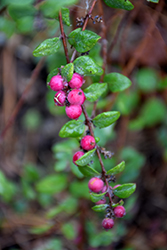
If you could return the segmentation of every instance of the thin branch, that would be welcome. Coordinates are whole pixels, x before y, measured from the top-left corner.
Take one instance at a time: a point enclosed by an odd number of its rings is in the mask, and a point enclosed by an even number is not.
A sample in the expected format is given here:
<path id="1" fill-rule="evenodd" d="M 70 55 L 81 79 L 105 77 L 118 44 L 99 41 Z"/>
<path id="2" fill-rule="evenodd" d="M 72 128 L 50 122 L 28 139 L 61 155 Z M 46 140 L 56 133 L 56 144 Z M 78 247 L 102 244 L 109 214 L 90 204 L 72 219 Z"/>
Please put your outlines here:
<path id="1" fill-rule="evenodd" d="M 38 63 L 33 71 L 30 79 L 28 84 L 27 85 L 27 86 L 21 96 L 13 112 L 6 125 L 2 131 L 0 135 L 0 142 L 2 142 L 9 128 L 11 127 L 15 120 L 17 115 L 19 112 L 24 102 L 24 99 L 27 94 L 32 86 L 33 84 L 36 80 L 39 74 L 45 60 L 45 57 L 43 57 Z"/>
<path id="2" fill-rule="evenodd" d="M 64 31 L 62 17 L 61 11 L 59 11 L 59 21 L 60 25 L 61 35 L 63 43 L 65 54 L 67 63 L 71 62 L 70 61 L 69 59 L 67 47 L 66 38 Z"/>

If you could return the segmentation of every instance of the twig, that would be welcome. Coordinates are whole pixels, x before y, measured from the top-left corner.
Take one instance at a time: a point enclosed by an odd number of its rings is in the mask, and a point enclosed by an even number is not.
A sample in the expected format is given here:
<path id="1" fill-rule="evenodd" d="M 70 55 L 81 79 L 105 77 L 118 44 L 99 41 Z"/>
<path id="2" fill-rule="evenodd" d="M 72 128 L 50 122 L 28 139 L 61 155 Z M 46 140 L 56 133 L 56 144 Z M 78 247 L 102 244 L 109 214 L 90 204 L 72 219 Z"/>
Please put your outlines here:
<path id="1" fill-rule="evenodd" d="M 66 37 L 64 31 L 62 17 L 61 11 L 59 11 L 59 19 L 61 34 L 61 36 L 63 43 L 65 54 L 67 63 L 69 63 L 70 62 L 68 54 L 67 46 L 66 41 Z"/>
<path id="2" fill-rule="evenodd" d="M 4 137 L 5 137 L 6 133 L 10 127 L 11 127 L 15 120 L 18 113 L 22 106 L 24 102 L 24 99 L 26 95 L 30 89 L 37 78 L 42 67 L 45 60 L 45 57 L 43 57 L 38 63 L 32 73 L 31 77 L 27 86 L 21 96 L 12 114 L 7 123 L 2 131 L 0 135 L 0 142 L 2 142 Z"/>

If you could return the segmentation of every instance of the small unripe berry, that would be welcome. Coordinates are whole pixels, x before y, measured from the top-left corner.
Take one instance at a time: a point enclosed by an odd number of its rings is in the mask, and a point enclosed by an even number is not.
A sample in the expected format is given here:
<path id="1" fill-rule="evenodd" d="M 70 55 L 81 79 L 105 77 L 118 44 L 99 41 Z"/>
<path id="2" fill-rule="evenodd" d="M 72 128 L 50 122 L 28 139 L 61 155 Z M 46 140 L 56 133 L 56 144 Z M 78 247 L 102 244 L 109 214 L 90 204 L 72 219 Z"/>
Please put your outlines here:
<path id="1" fill-rule="evenodd" d="M 58 91 L 63 89 L 64 88 L 63 79 L 61 76 L 61 75 L 58 74 L 58 75 L 52 77 L 49 83 L 50 88 L 54 91 Z"/>
<path id="2" fill-rule="evenodd" d="M 101 191 L 104 185 L 104 182 L 100 179 L 96 177 L 94 177 L 90 179 L 88 183 L 88 186 L 91 191 L 97 193 Z"/>
<path id="3" fill-rule="evenodd" d="M 114 213 L 117 218 L 120 218 L 124 216 L 125 214 L 126 216 L 126 211 L 124 207 L 122 206 L 118 206 L 114 208 Z"/>
<path id="4" fill-rule="evenodd" d="M 79 117 L 82 113 L 82 109 L 80 105 L 69 105 L 71 106 L 66 106 L 66 109 L 65 109 L 67 116 L 71 119 L 78 119 Z"/>
<path id="5" fill-rule="evenodd" d="M 101 192 L 103 193 L 106 192 L 107 188 L 107 186 L 104 186 Z M 105 197 L 108 197 L 109 196 L 108 191 L 105 195 Z M 109 186 L 109 189 L 112 190 L 112 188 L 113 187 Z"/>
<path id="6" fill-rule="evenodd" d="M 111 229 L 114 225 L 114 220 L 110 218 L 105 218 L 104 220 L 103 218 L 102 224 L 103 228 L 107 230 L 107 229 Z"/>
<path id="7" fill-rule="evenodd" d="M 90 136 L 91 135 L 88 135 L 84 136 L 81 140 L 80 144 L 83 149 L 87 151 L 92 150 L 95 146 L 96 145 L 94 137 Z"/>
<path id="8" fill-rule="evenodd" d="M 70 79 L 69 85 L 72 89 L 77 88 L 77 89 L 81 87 L 84 82 L 84 80 L 82 76 L 77 73 L 74 73 L 71 80 Z"/>
<path id="9" fill-rule="evenodd" d="M 73 158 L 73 162 L 77 167 L 77 164 L 75 162 L 84 155 L 84 152 L 82 151 L 78 151 L 74 154 Z"/>
<path id="10" fill-rule="evenodd" d="M 95 203 L 96 205 L 105 204 L 106 203 L 106 199 L 104 198 Z"/>
<path id="11" fill-rule="evenodd" d="M 57 92 L 54 98 L 54 101 L 57 106 L 64 106 L 65 104 L 66 96 L 65 92 L 64 92 L 61 90 Z"/>
<path id="12" fill-rule="evenodd" d="M 80 89 L 73 89 L 73 90 L 69 92 L 71 93 L 69 93 L 67 98 L 70 104 L 75 105 L 82 105 L 84 102 L 86 98 L 83 91 Z"/>

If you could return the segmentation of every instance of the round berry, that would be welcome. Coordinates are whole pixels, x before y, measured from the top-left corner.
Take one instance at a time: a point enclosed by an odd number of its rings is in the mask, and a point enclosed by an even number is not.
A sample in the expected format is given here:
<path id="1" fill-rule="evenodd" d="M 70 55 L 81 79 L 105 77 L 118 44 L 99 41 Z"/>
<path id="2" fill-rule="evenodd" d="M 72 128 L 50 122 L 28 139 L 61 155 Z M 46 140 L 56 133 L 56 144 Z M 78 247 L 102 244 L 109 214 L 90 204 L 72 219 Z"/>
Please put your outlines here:
<path id="1" fill-rule="evenodd" d="M 64 88 L 63 79 L 61 76 L 61 75 L 58 74 L 58 75 L 52 77 L 49 83 L 50 88 L 54 91 L 58 91 L 63 89 Z"/>
<path id="2" fill-rule="evenodd" d="M 105 204 L 106 203 L 106 199 L 104 198 L 95 203 L 96 205 Z"/>
<path id="3" fill-rule="evenodd" d="M 70 104 L 77 105 L 82 105 L 84 102 L 86 98 L 83 91 L 80 89 L 73 89 L 73 90 L 69 92 L 71 93 L 69 93 L 67 98 Z"/>
<path id="4" fill-rule="evenodd" d="M 75 162 L 84 155 L 84 152 L 82 151 L 78 151 L 74 154 L 73 158 L 73 162 L 77 167 L 77 164 Z"/>
<path id="5" fill-rule="evenodd" d="M 65 92 L 64 92 L 61 90 L 57 92 L 54 98 L 54 101 L 57 106 L 64 106 L 65 104 L 66 96 Z"/>
<path id="6" fill-rule="evenodd" d="M 124 216 L 125 214 L 126 216 L 126 211 L 124 207 L 122 206 L 118 206 L 114 208 L 114 213 L 117 218 L 120 218 Z"/>
<path id="7" fill-rule="evenodd" d="M 88 135 L 84 136 L 81 140 L 80 144 L 83 149 L 87 151 L 92 150 L 95 146 L 96 145 L 94 137 L 90 136 L 91 135 Z"/>
<path id="8" fill-rule="evenodd" d="M 69 105 L 71 106 L 66 106 L 66 109 L 65 109 L 67 116 L 71 119 L 78 119 L 79 117 L 82 113 L 82 109 L 80 105 Z"/>
<path id="9" fill-rule="evenodd" d="M 114 220 L 110 218 L 105 218 L 104 220 L 103 218 L 102 224 L 103 228 L 107 230 L 107 229 L 111 229 L 114 225 Z"/>
<path id="10" fill-rule="evenodd" d="M 107 194 L 106 192 L 105 197 L 108 197 L 109 195 L 107 190 L 107 186 L 104 186 L 101 192 L 103 193 L 107 191 Z M 112 190 L 112 188 L 113 187 L 109 186 L 109 189 Z"/>
<path id="11" fill-rule="evenodd" d="M 70 79 L 69 85 L 72 89 L 76 88 L 80 88 L 85 81 L 84 80 L 82 76 L 77 73 L 74 73 L 71 80 Z"/>
<path id="12" fill-rule="evenodd" d="M 101 191 L 104 185 L 104 182 L 100 179 L 96 177 L 94 177 L 90 179 L 88 183 L 88 186 L 91 191 L 97 193 Z"/>

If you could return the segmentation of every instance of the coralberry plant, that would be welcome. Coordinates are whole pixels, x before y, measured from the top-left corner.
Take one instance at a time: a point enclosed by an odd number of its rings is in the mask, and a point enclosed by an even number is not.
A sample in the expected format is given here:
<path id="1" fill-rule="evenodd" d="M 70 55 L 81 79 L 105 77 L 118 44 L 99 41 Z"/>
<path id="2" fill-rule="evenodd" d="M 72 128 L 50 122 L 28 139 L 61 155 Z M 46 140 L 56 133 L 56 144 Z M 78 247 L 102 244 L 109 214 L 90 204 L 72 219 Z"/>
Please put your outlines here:
<path id="1" fill-rule="evenodd" d="M 67 24 L 69 20 L 69 10 L 65 8 L 59 10 L 58 17 L 60 24 L 60 29 L 61 33 L 60 37 L 48 39 L 41 43 L 33 52 L 34 56 L 48 55 L 56 52 L 60 47 L 62 42 L 67 63 L 66 65 L 61 65 L 61 67 L 50 72 L 47 80 L 50 87 L 55 92 L 54 101 L 55 105 L 60 106 L 65 106 L 65 110 L 66 114 L 71 120 L 62 127 L 59 133 L 60 137 L 76 137 L 80 143 L 80 150 L 76 152 L 71 157 L 76 166 L 83 175 L 90 178 L 88 182 L 88 187 L 90 191 L 90 199 L 95 202 L 94 211 L 105 211 L 105 217 L 102 222 L 103 229 L 111 229 L 114 225 L 115 218 L 122 218 L 126 213 L 122 199 L 130 196 L 135 190 L 135 184 L 131 183 L 119 185 L 113 187 L 109 184 L 115 181 L 115 175 L 123 171 L 125 167 L 124 161 L 106 172 L 105 165 L 102 159 L 102 155 L 106 158 L 111 158 L 112 153 L 101 147 L 94 133 L 97 127 L 101 129 L 105 128 L 116 122 L 120 115 L 119 111 L 113 111 L 103 112 L 96 115 L 96 107 L 99 98 L 105 98 L 108 92 L 114 93 L 125 90 L 131 85 L 131 81 L 125 76 L 119 73 L 110 73 L 106 74 L 105 69 L 105 62 L 101 68 L 89 55 L 89 52 L 102 37 L 89 30 L 85 30 L 89 21 L 100 23 L 103 21 L 103 17 L 99 16 L 92 17 L 92 12 L 97 0 L 94 0 L 87 15 L 77 20 L 76 28 L 69 34 L 64 34 L 63 22 Z M 131 10 L 133 6 L 129 1 L 103 0 L 109 7 L 120 8 L 127 10 Z M 101 167 L 101 173 L 90 165 L 96 153 Z M 89 118 L 84 101 L 89 102 L 94 102 L 94 108 L 91 116 Z M 99 78 L 99 82 L 94 82 L 88 86 L 87 80 L 86 76 Z M 71 45 L 71 52 L 67 46 L 67 42 Z M 83 113 L 84 119 L 78 120 Z M 115 200 L 121 197 L 121 200 L 115 203 Z M 71 60 L 69 56 L 71 53 Z"/>

